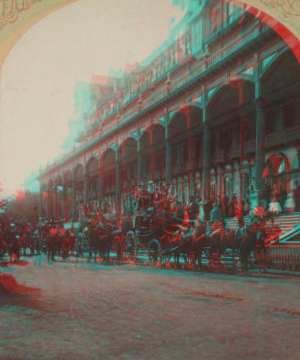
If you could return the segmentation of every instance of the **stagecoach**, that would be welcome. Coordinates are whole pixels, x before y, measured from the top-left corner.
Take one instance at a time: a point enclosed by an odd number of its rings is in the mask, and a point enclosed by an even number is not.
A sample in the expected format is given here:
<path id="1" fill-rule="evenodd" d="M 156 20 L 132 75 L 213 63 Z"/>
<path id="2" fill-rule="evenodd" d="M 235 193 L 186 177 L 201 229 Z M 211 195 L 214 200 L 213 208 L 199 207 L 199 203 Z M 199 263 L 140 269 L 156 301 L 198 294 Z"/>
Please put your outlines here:
<path id="1" fill-rule="evenodd" d="M 235 270 L 241 265 L 248 271 L 249 260 L 256 247 L 257 234 L 248 227 L 243 227 L 244 232 L 238 232 L 231 230 L 225 231 L 223 223 L 211 222 L 203 222 L 201 230 L 197 234 L 193 234 L 191 226 L 185 221 L 183 226 L 173 221 L 168 228 L 162 227 L 161 237 L 157 236 L 150 241 L 148 247 L 149 260 L 154 265 L 158 262 L 164 267 L 168 263 L 173 267 L 183 267 L 179 260 L 182 259 L 186 269 L 190 264 L 197 268 L 203 268 L 203 260 L 205 259 L 206 265 L 210 270 L 215 269 L 231 269 Z M 170 227 L 173 226 L 173 231 Z"/>

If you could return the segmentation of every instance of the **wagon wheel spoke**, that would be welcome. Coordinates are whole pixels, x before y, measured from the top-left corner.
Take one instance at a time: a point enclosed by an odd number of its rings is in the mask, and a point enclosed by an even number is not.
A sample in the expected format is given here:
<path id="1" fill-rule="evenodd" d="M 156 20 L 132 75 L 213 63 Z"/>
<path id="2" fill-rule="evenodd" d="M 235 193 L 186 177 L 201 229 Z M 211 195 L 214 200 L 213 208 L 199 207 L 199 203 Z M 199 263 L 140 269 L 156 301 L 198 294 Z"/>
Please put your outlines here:
<path id="1" fill-rule="evenodd" d="M 148 256 L 148 252 L 146 248 L 143 244 L 138 244 L 135 250 L 135 259 L 136 263 L 140 265 L 144 265 L 144 267 L 147 263 L 146 260 Z"/>
<path id="2" fill-rule="evenodd" d="M 161 247 L 159 241 L 155 239 L 154 239 L 150 241 L 148 245 L 148 255 L 150 263 L 155 266 L 157 264 L 158 260 L 158 255 L 161 250 Z"/>

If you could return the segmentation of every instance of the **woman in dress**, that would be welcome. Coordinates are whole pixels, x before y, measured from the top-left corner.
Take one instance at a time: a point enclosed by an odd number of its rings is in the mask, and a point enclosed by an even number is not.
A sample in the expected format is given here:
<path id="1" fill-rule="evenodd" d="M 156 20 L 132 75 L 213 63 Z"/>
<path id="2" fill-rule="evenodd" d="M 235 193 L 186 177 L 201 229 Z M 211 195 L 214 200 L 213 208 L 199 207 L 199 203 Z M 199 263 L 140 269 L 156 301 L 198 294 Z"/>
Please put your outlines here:
<path id="1" fill-rule="evenodd" d="M 293 195 L 293 191 L 291 189 L 288 194 L 288 196 L 285 202 L 285 211 L 289 213 L 293 213 L 295 210 L 295 200 Z"/>
<path id="2" fill-rule="evenodd" d="M 275 196 L 272 200 L 270 204 L 269 203 L 269 207 L 268 212 L 272 215 L 277 215 L 282 212 L 282 209 L 278 200 L 277 196 Z"/>

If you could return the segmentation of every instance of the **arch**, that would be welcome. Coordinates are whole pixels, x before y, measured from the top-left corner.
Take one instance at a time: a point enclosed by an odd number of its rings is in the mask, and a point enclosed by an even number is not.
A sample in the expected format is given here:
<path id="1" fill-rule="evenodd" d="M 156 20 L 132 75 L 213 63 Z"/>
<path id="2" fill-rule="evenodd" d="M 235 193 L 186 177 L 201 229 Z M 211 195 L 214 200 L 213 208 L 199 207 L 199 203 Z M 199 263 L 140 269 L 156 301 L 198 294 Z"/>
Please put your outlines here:
<path id="1" fill-rule="evenodd" d="M 48 184 L 48 189 L 51 189 L 53 186 L 53 179 L 49 179 Z"/>
<path id="2" fill-rule="evenodd" d="M 291 51 L 289 47 L 287 47 L 283 49 L 271 59 L 272 61 L 264 67 L 261 73 L 259 78 L 264 81 L 267 77 L 268 78 L 275 69 L 277 66 L 279 62 L 281 62 L 286 54 Z"/>
<path id="3" fill-rule="evenodd" d="M 123 154 L 125 159 L 127 159 L 131 158 L 135 156 L 137 152 L 137 140 L 132 137 L 128 137 L 123 143 L 121 146 L 121 151 L 123 147 Z M 118 153 L 118 157 L 119 159 L 119 155 Z"/>
<path id="4" fill-rule="evenodd" d="M 266 165 L 263 174 L 263 178 L 273 175 L 277 175 L 282 173 L 289 172 L 291 168 L 290 163 L 286 155 L 280 152 L 278 152 L 269 156 L 266 162 Z"/>
<path id="5" fill-rule="evenodd" d="M 207 104 L 210 109 L 214 107 L 218 100 L 222 98 L 226 92 L 231 90 L 237 98 L 238 105 L 240 101 L 238 95 L 238 88 L 243 86 L 244 94 L 244 102 L 242 103 L 247 103 L 253 100 L 255 95 L 254 88 L 254 82 L 248 78 L 244 76 L 240 76 L 230 81 L 230 82 L 217 87 L 210 91 L 208 95 L 208 104 Z M 227 108 L 231 111 L 231 107 L 225 106 L 225 110 Z M 224 104 L 227 105 L 226 101 L 225 99 Z M 233 108 L 236 106 L 233 104 Z"/>
<path id="6" fill-rule="evenodd" d="M 171 138 L 172 137 L 181 134 L 187 131 L 187 117 L 185 111 L 182 109 L 175 113 L 170 122 L 168 126 L 168 130 Z"/>
<path id="7" fill-rule="evenodd" d="M 191 128 L 197 127 L 198 126 L 202 126 L 203 122 L 203 108 L 199 106 L 196 105 L 192 107 L 191 114 Z"/>
<path id="8" fill-rule="evenodd" d="M 87 162 L 85 169 L 86 169 L 86 174 L 91 174 L 96 173 L 99 169 L 99 158 L 93 155 Z"/>
<path id="9" fill-rule="evenodd" d="M 201 97 L 196 97 L 198 98 L 194 98 L 192 101 L 187 102 L 186 107 L 186 108 L 190 108 L 194 109 L 195 108 L 202 111 L 203 109 L 203 107 L 201 103 Z"/>
<path id="10" fill-rule="evenodd" d="M 300 74 L 300 67 L 299 63 L 297 59 L 291 50 L 287 48 L 278 55 L 267 68 L 261 77 L 263 88 L 263 94 L 266 95 L 276 94 L 280 94 L 280 96 L 291 97 L 291 88 L 298 80 L 298 92 L 300 88 L 299 84 Z M 273 96 L 271 100 L 274 100 Z"/>
<path id="11" fill-rule="evenodd" d="M 150 132 L 151 130 L 149 125 L 143 132 L 141 136 L 140 141 L 141 150 L 145 150 L 150 148 Z"/>
<path id="12" fill-rule="evenodd" d="M 83 180 L 84 174 L 84 166 L 81 164 L 77 164 L 75 168 L 74 169 L 74 180 L 75 182 L 79 180 Z"/>
<path id="13" fill-rule="evenodd" d="M 157 145 L 163 143 L 165 139 L 165 127 L 158 123 L 154 125 L 152 129 L 152 135 L 153 145 Z"/>
<path id="14" fill-rule="evenodd" d="M 63 181 L 66 186 L 71 186 L 72 182 L 72 174 L 70 170 L 69 170 L 65 171 L 65 172 L 63 176 Z"/>
<path id="15" fill-rule="evenodd" d="M 40 191 L 42 192 L 46 192 L 47 190 L 47 184 L 45 181 L 41 183 L 40 186 Z"/>
<path id="16" fill-rule="evenodd" d="M 107 148 L 109 149 L 106 149 L 102 156 L 103 166 L 109 166 L 115 163 L 116 157 L 116 152 L 111 148 Z"/>
<path id="17" fill-rule="evenodd" d="M 61 186 L 62 184 L 62 178 L 61 174 L 60 174 L 56 176 L 55 181 L 55 186 Z"/>

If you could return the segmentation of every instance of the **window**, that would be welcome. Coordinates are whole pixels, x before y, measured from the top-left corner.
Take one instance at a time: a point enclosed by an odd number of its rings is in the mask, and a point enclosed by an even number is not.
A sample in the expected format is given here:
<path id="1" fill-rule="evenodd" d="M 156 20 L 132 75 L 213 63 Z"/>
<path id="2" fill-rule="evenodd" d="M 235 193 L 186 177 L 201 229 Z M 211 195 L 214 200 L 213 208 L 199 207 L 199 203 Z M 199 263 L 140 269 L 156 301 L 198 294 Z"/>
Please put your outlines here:
<path id="1" fill-rule="evenodd" d="M 134 169 L 133 164 L 130 168 L 130 178 L 133 179 L 134 177 Z"/>
<path id="2" fill-rule="evenodd" d="M 227 6 L 227 23 L 230 24 L 233 22 L 234 18 L 233 13 L 234 15 L 234 6 L 232 2 L 230 2 L 226 4 Z"/>
<path id="3" fill-rule="evenodd" d="M 194 158 L 196 163 L 196 167 L 198 167 L 200 165 L 201 157 L 201 152 L 202 142 L 200 141 L 194 140 L 195 147 L 194 148 Z"/>
<path id="4" fill-rule="evenodd" d="M 210 198 L 212 199 L 216 199 L 216 183 L 215 178 L 212 178 L 210 181 Z"/>
<path id="5" fill-rule="evenodd" d="M 266 134 L 270 134 L 274 132 L 275 130 L 275 117 L 276 115 L 273 108 L 272 108 L 267 111 L 267 112 L 265 128 L 265 132 Z"/>
<path id="6" fill-rule="evenodd" d="M 230 199 L 231 199 L 233 191 L 233 182 L 231 177 L 226 177 L 225 184 L 225 195 Z"/>
<path id="7" fill-rule="evenodd" d="M 172 150 L 172 166 L 174 172 L 175 170 L 175 168 L 177 164 L 177 149 L 175 146 Z"/>
<path id="8" fill-rule="evenodd" d="M 242 176 L 242 194 L 243 198 L 245 198 L 247 194 L 247 192 L 249 185 L 249 173 L 243 173 Z"/>
<path id="9" fill-rule="evenodd" d="M 214 33 L 221 29 L 222 25 L 222 2 L 218 3 L 214 6 L 211 8 L 210 15 L 210 31 Z"/>
<path id="10" fill-rule="evenodd" d="M 149 164 L 147 160 L 145 162 L 145 174 L 149 174 Z"/>
<path id="11" fill-rule="evenodd" d="M 184 143 L 183 150 L 184 148 L 184 162 L 187 162 L 188 160 L 188 143 Z"/>
<path id="12" fill-rule="evenodd" d="M 192 39 L 192 46 L 197 46 L 201 43 L 202 33 L 202 26 L 201 17 L 199 17 L 199 18 L 195 20 L 197 21 L 193 23 L 191 31 Z"/>
<path id="13" fill-rule="evenodd" d="M 289 102 L 284 105 L 284 127 L 286 128 L 291 127 L 294 125 L 295 121 L 295 103 L 293 102 Z"/>

